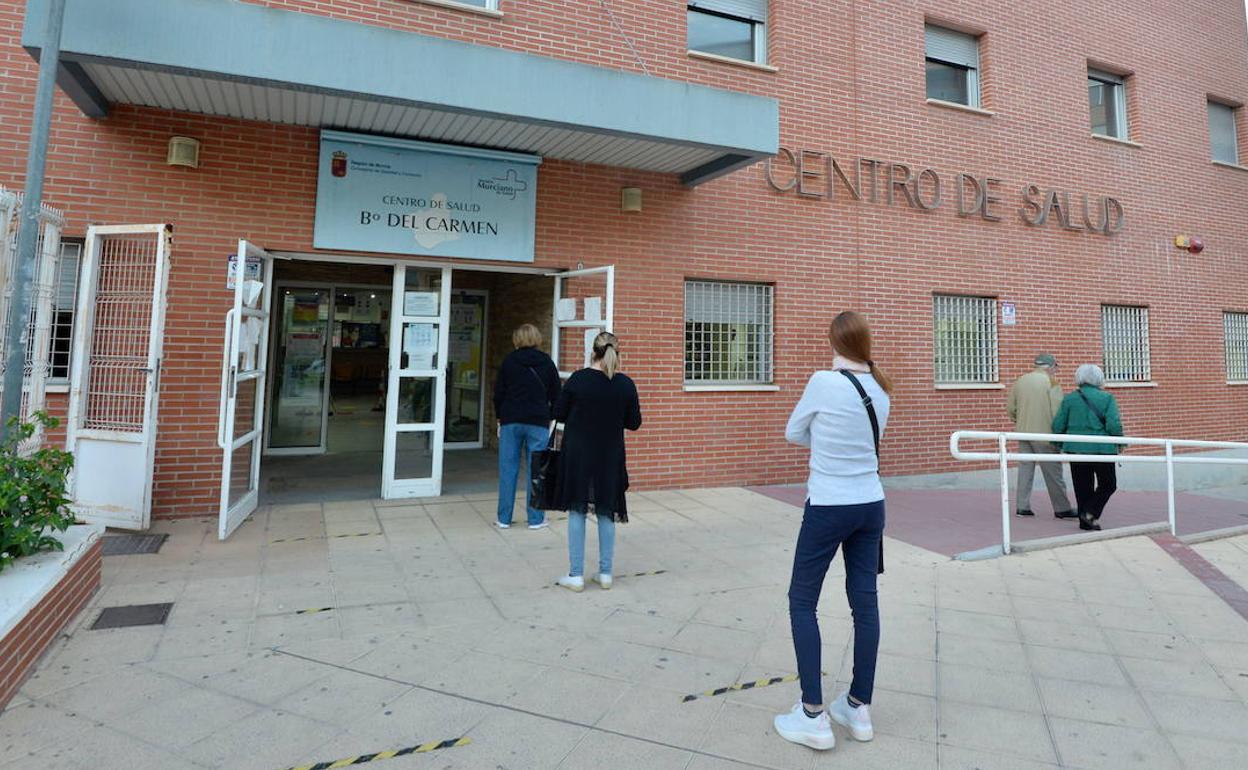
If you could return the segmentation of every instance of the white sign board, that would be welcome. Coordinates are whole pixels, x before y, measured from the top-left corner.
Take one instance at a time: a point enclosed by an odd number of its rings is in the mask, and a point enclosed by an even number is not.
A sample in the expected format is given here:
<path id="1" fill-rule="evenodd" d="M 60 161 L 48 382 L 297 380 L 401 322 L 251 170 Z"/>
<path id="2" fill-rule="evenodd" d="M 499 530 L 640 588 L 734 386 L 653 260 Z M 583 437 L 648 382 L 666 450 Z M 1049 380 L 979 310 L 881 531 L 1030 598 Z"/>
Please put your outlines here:
<path id="1" fill-rule="evenodd" d="M 246 280 L 259 282 L 261 279 L 262 258 L 258 257 L 248 257 L 246 260 Z M 227 289 L 231 290 L 235 290 L 238 274 L 238 255 L 233 253 L 228 256 L 227 275 Z"/>
<path id="2" fill-rule="evenodd" d="M 1014 326 L 1017 322 L 1017 310 L 1015 302 L 1001 302 L 1001 317 L 1003 326 Z"/>
<path id="3" fill-rule="evenodd" d="M 406 291 L 404 295 L 404 316 L 436 316 L 440 314 L 439 307 L 439 292 Z"/>

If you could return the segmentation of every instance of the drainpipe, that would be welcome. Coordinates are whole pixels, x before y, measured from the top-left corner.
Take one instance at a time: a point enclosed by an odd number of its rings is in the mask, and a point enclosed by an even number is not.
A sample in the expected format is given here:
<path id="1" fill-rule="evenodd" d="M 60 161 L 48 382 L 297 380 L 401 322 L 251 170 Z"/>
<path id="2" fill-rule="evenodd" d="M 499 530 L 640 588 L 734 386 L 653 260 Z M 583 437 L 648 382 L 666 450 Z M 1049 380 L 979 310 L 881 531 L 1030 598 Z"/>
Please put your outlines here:
<path id="1" fill-rule="evenodd" d="M 60 55 L 61 36 L 66 0 L 50 0 L 44 25 L 45 33 L 40 51 L 38 79 L 28 152 L 28 157 L 13 277 L 13 286 L 4 343 L 4 373 L 0 403 L 0 438 L 9 435 L 9 420 L 21 412 L 22 394 L 30 320 L 37 241 L 40 227 L 39 214 L 41 206 L 54 95 Z"/>

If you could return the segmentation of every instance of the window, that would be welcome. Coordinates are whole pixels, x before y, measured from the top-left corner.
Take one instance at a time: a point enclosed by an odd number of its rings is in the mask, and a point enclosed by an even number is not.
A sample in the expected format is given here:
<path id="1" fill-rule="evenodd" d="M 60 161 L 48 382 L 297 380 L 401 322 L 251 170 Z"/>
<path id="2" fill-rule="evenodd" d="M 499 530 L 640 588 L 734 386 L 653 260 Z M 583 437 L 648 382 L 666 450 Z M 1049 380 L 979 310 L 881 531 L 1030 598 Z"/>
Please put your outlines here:
<path id="1" fill-rule="evenodd" d="M 1100 71 L 1088 69 L 1088 97 L 1090 113 L 1091 132 L 1095 135 L 1127 140 L 1128 135 L 1126 98 L 1126 87 L 1124 79 L 1120 76 Z"/>
<path id="2" fill-rule="evenodd" d="M 1224 312 L 1226 363 L 1227 380 L 1231 382 L 1248 382 L 1248 313 L 1240 312 Z"/>
<path id="3" fill-rule="evenodd" d="M 998 344 L 996 316 L 997 302 L 995 298 L 953 295 L 934 295 L 933 302 L 935 382 L 939 385 L 995 384 L 999 382 L 998 367 Z"/>
<path id="4" fill-rule="evenodd" d="M 772 383 L 773 322 L 773 286 L 766 284 L 686 280 L 685 288 L 685 383 L 697 385 L 755 385 Z"/>
<path id="5" fill-rule="evenodd" d="M 1151 362 L 1149 341 L 1148 308 L 1136 306 L 1102 305 L 1102 318 L 1104 372 L 1107 382 L 1151 382 Z"/>
<path id="6" fill-rule="evenodd" d="M 83 246 L 81 241 L 62 240 L 61 252 L 57 270 L 52 308 L 49 382 L 53 384 L 65 384 L 69 382 L 74 310 L 76 305 L 79 269 Z"/>
<path id="7" fill-rule="evenodd" d="M 1235 164 L 1239 163 L 1236 108 L 1231 106 L 1210 100 L 1207 104 L 1208 119 L 1211 150 L 1211 156 L 1214 161 Z"/>
<path id="8" fill-rule="evenodd" d="M 766 29 L 768 0 L 689 0 L 687 8 L 687 44 L 689 50 L 763 64 L 766 60 Z"/>
<path id="9" fill-rule="evenodd" d="M 926 28 L 926 70 L 927 98 L 975 107 L 980 107 L 979 80 L 979 42 L 976 36 L 928 24 Z"/>

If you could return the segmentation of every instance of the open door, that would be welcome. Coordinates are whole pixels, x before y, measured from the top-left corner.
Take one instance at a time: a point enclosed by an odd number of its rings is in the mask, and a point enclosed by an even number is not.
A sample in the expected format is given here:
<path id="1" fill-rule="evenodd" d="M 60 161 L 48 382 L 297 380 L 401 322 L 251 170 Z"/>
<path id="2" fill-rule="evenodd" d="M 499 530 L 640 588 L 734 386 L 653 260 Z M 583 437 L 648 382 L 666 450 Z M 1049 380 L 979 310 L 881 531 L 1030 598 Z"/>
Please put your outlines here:
<path id="1" fill-rule="evenodd" d="M 446 383 L 451 295 L 451 268 L 427 268 L 399 265 L 394 270 L 386 397 L 386 418 L 383 463 L 382 495 L 385 499 L 437 496 L 441 494 L 446 408 Z"/>
<path id="2" fill-rule="evenodd" d="M 221 497 L 219 520 L 219 538 L 224 540 L 257 508 L 258 501 L 268 357 L 269 311 L 272 299 L 272 258 L 266 251 L 241 239 L 229 274 L 234 296 L 233 305 L 226 315 L 218 443 L 223 451 Z"/>
<path id="3" fill-rule="evenodd" d="M 570 377 L 573 372 L 589 364 L 593 340 L 601 331 L 613 331 L 614 282 L 614 266 L 603 266 L 549 274 L 555 279 L 552 333 L 552 356 L 562 378 Z"/>
<path id="4" fill-rule="evenodd" d="M 74 325 L 71 382 L 67 443 L 76 460 L 69 484 L 76 514 L 87 520 L 125 529 L 146 529 L 150 522 L 158 396 L 172 227 L 166 224 L 89 227 Z"/>

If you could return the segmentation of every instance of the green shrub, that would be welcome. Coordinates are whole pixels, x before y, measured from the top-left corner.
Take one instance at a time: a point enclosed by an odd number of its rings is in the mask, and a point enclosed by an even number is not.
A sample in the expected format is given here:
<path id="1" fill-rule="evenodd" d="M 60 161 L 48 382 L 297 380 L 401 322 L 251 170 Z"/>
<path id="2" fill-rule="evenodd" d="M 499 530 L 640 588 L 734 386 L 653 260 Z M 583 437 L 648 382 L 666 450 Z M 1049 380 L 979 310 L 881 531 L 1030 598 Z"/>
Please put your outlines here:
<path id="1" fill-rule="evenodd" d="M 33 436 L 41 426 L 45 431 L 59 425 L 57 420 L 39 411 L 30 422 L 20 422 L 16 417 L 9 421 L 10 430 L 6 439 L 0 446 L 0 572 L 18 558 L 49 550 L 63 550 L 63 544 L 52 534 L 63 532 L 75 521 L 66 493 L 67 476 L 73 464 L 73 455 L 59 449 L 44 447 L 24 456 L 19 450 L 21 443 Z"/>

